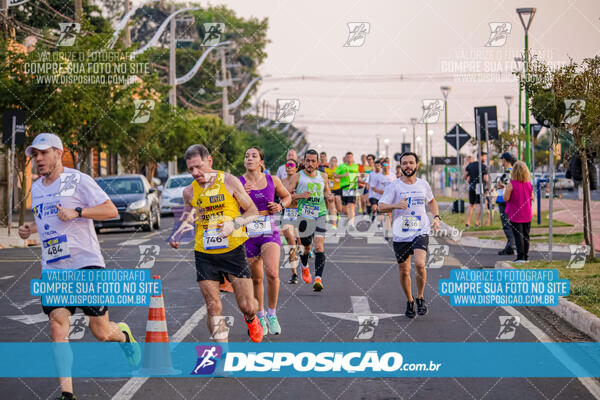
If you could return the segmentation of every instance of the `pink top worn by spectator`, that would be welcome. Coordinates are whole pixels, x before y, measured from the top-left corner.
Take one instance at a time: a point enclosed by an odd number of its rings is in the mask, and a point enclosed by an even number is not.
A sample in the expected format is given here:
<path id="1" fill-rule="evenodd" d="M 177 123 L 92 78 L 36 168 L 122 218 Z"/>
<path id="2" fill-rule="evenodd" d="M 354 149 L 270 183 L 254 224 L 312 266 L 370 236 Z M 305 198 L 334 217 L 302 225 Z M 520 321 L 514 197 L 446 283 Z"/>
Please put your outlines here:
<path id="1" fill-rule="evenodd" d="M 522 223 L 532 222 L 532 187 L 531 182 L 523 182 L 511 180 L 512 190 L 509 201 L 506 204 L 506 213 L 511 222 Z"/>

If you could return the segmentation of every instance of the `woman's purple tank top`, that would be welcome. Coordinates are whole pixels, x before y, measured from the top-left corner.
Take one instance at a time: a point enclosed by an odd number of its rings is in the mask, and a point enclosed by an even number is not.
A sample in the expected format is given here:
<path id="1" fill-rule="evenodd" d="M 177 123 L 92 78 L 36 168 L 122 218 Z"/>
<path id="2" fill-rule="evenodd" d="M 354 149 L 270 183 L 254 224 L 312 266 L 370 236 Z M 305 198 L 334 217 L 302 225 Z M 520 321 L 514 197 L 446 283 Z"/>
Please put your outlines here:
<path id="1" fill-rule="evenodd" d="M 270 174 L 265 174 L 267 182 L 267 184 L 265 188 L 258 190 L 251 190 L 249 194 L 251 198 L 257 207 L 258 211 L 268 211 L 268 202 L 273 202 L 275 194 L 275 188 L 273 180 Z M 239 178 L 243 185 L 246 186 L 246 181 L 244 177 L 240 176 Z"/>

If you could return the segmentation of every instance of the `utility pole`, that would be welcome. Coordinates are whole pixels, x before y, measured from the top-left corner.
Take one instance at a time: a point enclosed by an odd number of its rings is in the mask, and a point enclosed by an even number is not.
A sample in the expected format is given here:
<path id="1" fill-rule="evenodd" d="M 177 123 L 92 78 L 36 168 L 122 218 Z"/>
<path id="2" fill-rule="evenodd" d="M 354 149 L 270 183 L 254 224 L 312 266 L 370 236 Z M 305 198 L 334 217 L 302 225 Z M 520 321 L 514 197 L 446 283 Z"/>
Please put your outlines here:
<path id="1" fill-rule="evenodd" d="M 174 113 L 177 106 L 176 89 L 176 42 L 177 44 L 176 35 L 176 30 L 177 18 L 173 18 L 170 22 L 169 57 L 169 83 L 170 87 L 169 94 L 169 103 Z M 168 175 L 177 175 L 177 158 L 175 155 L 174 160 L 168 161 Z M 171 12 L 175 12 L 175 7 L 173 4 Z"/>
<path id="2" fill-rule="evenodd" d="M 82 0 L 74 0 L 74 12 L 75 20 L 77 23 L 81 23 L 82 19 L 83 10 L 82 9 Z"/>
<path id="3" fill-rule="evenodd" d="M 123 39 L 123 40 L 125 47 L 127 47 L 131 46 L 131 30 L 128 24 L 125 28 L 125 33 Z M 125 0 L 125 14 L 127 14 L 130 10 L 130 0 Z"/>
<path id="4" fill-rule="evenodd" d="M 232 125 L 230 120 L 228 99 L 227 76 L 227 70 L 225 50 L 224 48 L 220 48 L 221 68 L 221 76 L 223 85 L 222 88 L 222 116 L 223 120 L 226 125 Z"/>

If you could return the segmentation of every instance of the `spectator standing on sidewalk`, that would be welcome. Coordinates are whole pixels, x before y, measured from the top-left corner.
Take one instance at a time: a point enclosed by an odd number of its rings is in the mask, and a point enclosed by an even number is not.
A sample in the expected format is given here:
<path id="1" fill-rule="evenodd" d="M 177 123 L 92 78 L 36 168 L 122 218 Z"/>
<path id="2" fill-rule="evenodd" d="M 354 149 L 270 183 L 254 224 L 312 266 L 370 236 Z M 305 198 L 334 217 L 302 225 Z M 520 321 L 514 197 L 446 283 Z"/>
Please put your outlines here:
<path id="1" fill-rule="evenodd" d="M 513 167 L 510 181 L 506 187 L 503 197 L 506 203 L 506 207 L 505 211 L 510 221 L 517 249 L 517 258 L 514 262 L 523 263 L 528 261 L 529 241 L 529 235 L 532 216 L 532 210 L 533 190 L 530 179 L 530 172 L 526 165 L 522 161 L 517 161 Z"/>
<path id="2" fill-rule="evenodd" d="M 498 206 L 502 228 L 507 239 L 506 246 L 497 254 L 502 255 L 513 255 L 514 253 L 515 241 L 510 221 L 506 213 L 506 203 L 503 196 L 505 188 L 510 183 L 512 167 L 515 161 L 516 161 L 510 153 L 506 152 L 501 155 L 501 163 L 504 170 L 503 174 L 499 178 L 496 184 L 497 193 L 496 202 Z"/>

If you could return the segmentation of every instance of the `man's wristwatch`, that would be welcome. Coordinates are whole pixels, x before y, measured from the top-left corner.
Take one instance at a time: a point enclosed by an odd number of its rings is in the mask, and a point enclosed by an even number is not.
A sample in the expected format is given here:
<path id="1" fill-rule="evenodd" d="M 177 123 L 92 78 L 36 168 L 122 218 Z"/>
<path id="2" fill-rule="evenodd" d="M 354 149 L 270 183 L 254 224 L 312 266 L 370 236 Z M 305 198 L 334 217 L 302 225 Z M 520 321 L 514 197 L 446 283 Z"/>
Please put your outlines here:
<path id="1" fill-rule="evenodd" d="M 233 219 L 233 222 L 234 230 L 237 230 L 243 226 L 237 222 L 236 219 Z"/>
<path id="2" fill-rule="evenodd" d="M 436 219 L 434 218 L 439 218 L 437 219 L 441 220 L 441 217 L 438 215 L 436 215 L 432 218 Z"/>
<path id="3" fill-rule="evenodd" d="M 82 208 L 80 207 L 76 207 L 75 210 L 78 214 L 78 218 L 79 216 L 81 219 L 82 215 Z"/>

